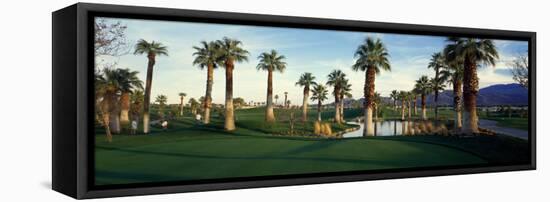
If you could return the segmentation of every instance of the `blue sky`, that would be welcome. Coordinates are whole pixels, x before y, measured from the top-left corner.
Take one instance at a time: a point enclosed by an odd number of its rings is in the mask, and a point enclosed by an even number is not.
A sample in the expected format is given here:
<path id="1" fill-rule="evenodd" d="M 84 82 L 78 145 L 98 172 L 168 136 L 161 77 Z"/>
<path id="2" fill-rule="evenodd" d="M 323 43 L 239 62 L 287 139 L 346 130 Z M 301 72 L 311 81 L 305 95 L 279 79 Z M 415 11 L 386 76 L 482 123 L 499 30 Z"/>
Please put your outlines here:
<path id="1" fill-rule="evenodd" d="M 376 90 L 386 97 L 391 90 L 411 90 L 416 79 L 423 75 L 433 77 L 434 73 L 427 65 L 432 54 L 441 50 L 445 44 L 445 37 L 356 32 L 284 28 L 253 26 L 229 25 L 143 20 L 117 19 L 108 19 L 109 23 L 119 21 L 128 26 L 126 34 L 128 42 L 134 44 L 140 39 L 160 42 L 168 47 L 169 56 L 158 57 L 153 76 L 152 97 L 162 94 L 168 96 L 168 103 L 179 103 L 178 92 L 188 93 L 186 100 L 192 97 L 196 99 L 205 94 L 206 78 L 206 71 L 192 65 L 194 50 L 191 46 L 198 46 L 200 41 L 210 41 L 220 39 L 225 36 L 241 40 L 244 48 L 250 52 L 249 61 L 237 64 L 234 73 L 234 97 L 242 97 L 247 101 L 266 102 L 267 72 L 256 70 L 258 54 L 274 49 L 286 56 L 287 68 L 284 73 L 274 73 L 274 93 L 282 97 L 285 91 L 289 92 L 289 98 L 293 104 L 301 103 L 302 89 L 294 84 L 303 72 L 310 72 L 317 78 L 317 82 L 325 83 L 327 75 L 334 69 L 339 69 L 346 73 L 352 85 L 353 98 L 359 98 L 363 96 L 364 73 L 351 71 L 351 66 L 354 62 L 353 54 L 357 47 L 368 36 L 380 38 L 386 46 L 390 55 L 391 72 L 382 72 L 376 78 Z M 494 67 L 479 68 L 480 88 L 499 83 L 514 83 L 508 65 L 515 55 L 527 51 L 528 42 L 495 40 L 501 58 Z M 145 81 L 147 59 L 145 55 L 128 54 L 120 57 L 102 57 L 98 59 L 110 62 L 117 62 L 119 68 L 127 68 L 140 72 L 139 77 Z M 213 101 L 217 103 L 223 103 L 225 92 L 225 79 L 224 68 L 219 68 L 214 72 Z M 333 97 L 326 102 L 333 102 Z"/>

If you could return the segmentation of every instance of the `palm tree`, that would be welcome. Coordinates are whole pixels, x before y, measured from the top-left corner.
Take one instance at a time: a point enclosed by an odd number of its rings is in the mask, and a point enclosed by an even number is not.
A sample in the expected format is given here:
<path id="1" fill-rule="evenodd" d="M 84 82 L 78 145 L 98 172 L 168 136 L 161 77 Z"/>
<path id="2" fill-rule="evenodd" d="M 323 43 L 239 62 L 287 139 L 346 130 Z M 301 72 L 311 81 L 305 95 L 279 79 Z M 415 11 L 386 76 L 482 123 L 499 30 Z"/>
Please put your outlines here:
<path id="1" fill-rule="evenodd" d="M 440 52 L 439 52 L 432 54 L 432 57 L 428 65 L 428 68 L 430 68 L 434 69 L 435 73 L 435 75 L 433 79 L 432 84 L 434 95 L 434 105 L 435 119 L 438 119 L 438 104 L 439 92 L 443 90 L 445 88 L 444 84 L 448 78 L 449 74 L 449 72 L 445 70 L 446 66 L 446 58 L 444 54 Z"/>
<path id="2" fill-rule="evenodd" d="M 130 108 L 130 94 L 133 89 L 142 89 L 142 83 L 137 76 L 138 72 L 127 69 L 111 69 L 105 68 L 103 71 L 103 75 L 96 75 L 97 84 L 96 88 L 104 88 L 99 90 L 103 93 L 103 101 L 102 105 L 109 106 L 105 110 L 103 115 L 109 115 L 108 121 L 109 125 L 109 133 L 120 133 L 121 129 L 121 119 L 124 119 L 123 125 L 129 123 L 128 112 Z"/>
<path id="3" fill-rule="evenodd" d="M 398 95 L 399 98 L 401 103 L 401 120 L 405 120 L 405 113 L 406 103 L 408 95 L 409 94 L 405 91 L 400 91 Z"/>
<path id="4" fill-rule="evenodd" d="M 340 106 L 341 98 L 341 90 L 344 86 L 346 84 L 346 80 L 345 76 L 347 76 L 340 70 L 333 70 L 328 76 L 328 81 L 325 83 L 329 86 L 333 86 L 333 94 L 335 98 L 335 103 L 334 101 L 335 107 L 335 112 L 334 121 L 339 124 L 342 122 L 340 109 L 341 105 Z"/>
<path id="5" fill-rule="evenodd" d="M 282 73 L 286 67 L 286 62 L 284 62 L 285 56 L 283 55 L 279 55 L 274 49 L 269 52 L 265 52 L 261 54 L 258 58 L 260 60 L 257 66 L 257 70 L 264 70 L 268 72 L 267 94 L 266 103 L 267 103 L 265 117 L 266 122 L 275 122 L 275 116 L 273 110 L 273 71 L 277 71 Z"/>
<path id="6" fill-rule="evenodd" d="M 446 62 L 448 63 L 447 68 L 450 73 L 450 77 L 448 81 L 453 87 L 453 94 L 454 98 L 453 101 L 453 105 L 455 112 L 455 127 L 456 131 L 460 131 L 462 127 L 462 90 L 463 68 L 463 61 L 465 60 L 455 58 L 454 60 L 447 60 Z"/>
<path id="7" fill-rule="evenodd" d="M 412 112 L 411 104 L 413 100 L 414 96 L 414 93 L 412 91 L 408 91 L 406 95 L 407 100 L 408 116 L 409 121 L 411 118 L 411 110 Z"/>
<path id="8" fill-rule="evenodd" d="M 188 102 L 190 106 L 192 114 L 195 115 L 197 114 L 197 109 L 199 108 L 200 104 L 195 98 L 191 98 Z"/>
<path id="9" fill-rule="evenodd" d="M 220 61 L 223 61 L 223 66 L 225 67 L 226 75 L 226 81 L 225 112 L 225 118 L 224 129 L 228 131 L 235 130 L 235 122 L 233 102 L 233 73 L 235 62 L 241 62 L 248 61 L 248 52 L 242 48 L 242 42 L 238 40 L 225 37 L 223 39 L 216 42 L 219 47 L 219 56 Z"/>
<path id="10" fill-rule="evenodd" d="M 120 100 L 120 124 L 124 126 L 129 125 L 130 96 L 130 95 L 133 90 L 138 90 L 143 89 L 143 82 L 138 77 L 139 71 L 132 71 L 129 69 L 116 69 L 118 77 L 119 83 L 119 89 L 121 93 Z"/>
<path id="11" fill-rule="evenodd" d="M 349 99 L 353 97 L 353 96 L 351 93 L 351 84 L 350 84 L 348 79 L 346 79 L 341 89 L 340 90 L 340 101 L 341 99 L 340 106 L 340 116 L 342 123 L 344 120 L 344 106 L 345 102 L 344 98 L 348 98 Z"/>
<path id="12" fill-rule="evenodd" d="M 415 87 L 414 89 L 413 87 L 413 90 L 409 91 L 413 94 L 412 95 L 413 102 L 414 112 L 415 117 L 417 114 L 417 103 L 418 99 L 417 98 L 419 93 L 418 92 Z"/>
<path id="13" fill-rule="evenodd" d="M 426 111 L 426 96 L 430 94 L 431 93 L 433 88 L 432 89 L 431 83 L 427 76 L 423 75 L 425 76 L 421 76 L 417 81 L 416 79 L 415 90 L 417 92 L 421 95 L 421 102 L 422 114 L 422 118 L 423 120 L 427 120 Z"/>
<path id="14" fill-rule="evenodd" d="M 185 96 L 187 96 L 186 93 L 181 92 L 179 93 L 180 99 L 180 110 L 179 112 L 180 116 L 183 116 L 184 100 Z"/>
<path id="15" fill-rule="evenodd" d="M 139 116 L 143 107 L 143 103 L 144 97 L 143 90 L 134 90 L 131 94 L 131 103 L 132 103 L 130 108 L 131 120 L 135 120 L 137 124 L 139 121 Z"/>
<path id="16" fill-rule="evenodd" d="M 117 95 L 119 88 L 119 83 L 115 71 L 107 68 L 103 70 L 103 74 L 96 73 L 95 78 L 95 87 L 97 99 L 99 100 L 99 107 L 101 114 L 101 119 L 106 132 L 107 139 L 110 143 L 112 141 L 111 124 L 112 113 L 116 111 L 117 99 Z"/>
<path id="17" fill-rule="evenodd" d="M 307 121 L 307 117 L 308 103 L 309 98 L 310 86 L 315 85 L 316 85 L 315 78 L 311 73 L 307 72 L 301 75 L 298 81 L 295 85 L 303 87 L 303 94 L 302 113 L 302 121 L 305 122 Z"/>
<path id="18" fill-rule="evenodd" d="M 385 46 L 380 39 L 375 39 L 368 37 L 365 41 L 365 43 L 359 46 L 356 51 L 354 57 L 358 59 L 356 61 L 352 68 L 355 71 L 365 71 L 364 97 L 365 101 L 364 103 L 365 117 L 364 135 L 374 136 L 374 126 L 372 120 L 372 102 L 375 90 L 375 78 L 376 74 L 379 74 L 381 70 L 389 71 L 391 70 L 389 60 L 388 61 L 389 56 L 388 52 Z"/>
<path id="19" fill-rule="evenodd" d="M 279 97 L 277 93 L 274 97 L 275 99 L 275 105 L 278 105 L 278 101 Z"/>
<path id="20" fill-rule="evenodd" d="M 201 41 L 201 47 L 193 46 L 196 52 L 193 53 L 194 58 L 193 64 L 198 66 L 202 69 L 206 68 L 207 70 L 206 90 L 205 97 L 205 101 L 203 105 L 204 111 L 204 115 L 203 124 L 210 124 L 210 114 L 212 102 L 212 97 L 213 77 L 214 69 L 216 69 L 222 61 L 220 60 L 219 53 L 219 44 L 214 42 L 209 42 Z"/>
<path id="21" fill-rule="evenodd" d="M 397 108 L 396 102 L 398 98 L 398 91 L 396 90 L 392 90 L 391 95 L 390 93 L 390 97 L 393 101 L 393 107 L 395 111 Z"/>
<path id="22" fill-rule="evenodd" d="M 324 85 L 315 83 L 317 84 L 314 84 L 312 91 L 311 89 L 312 95 L 311 100 L 313 101 L 317 100 L 318 101 L 317 108 L 317 120 L 320 121 L 321 121 L 321 112 L 322 102 L 328 99 L 328 90 Z"/>
<path id="23" fill-rule="evenodd" d="M 434 77 L 429 80 L 431 84 L 431 88 L 432 86 L 431 92 L 434 93 L 434 117 L 437 121 L 438 117 L 438 104 L 436 100 L 435 102 L 435 94 L 439 92 L 443 91 L 446 86 L 445 85 L 446 80 L 442 77 L 440 77 L 437 79 Z"/>
<path id="24" fill-rule="evenodd" d="M 164 95 L 158 95 L 155 100 L 155 102 L 159 104 L 159 114 L 163 116 L 164 114 L 164 108 L 167 102 L 167 97 Z"/>
<path id="25" fill-rule="evenodd" d="M 284 92 L 285 98 L 283 105 L 284 105 L 284 108 L 287 108 L 288 104 L 287 106 L 287 98 L 288 92 Z"/>
<path id="26" fill-rule="evenodd" d="M 136 55 L 147 54 L 148 61 L 146 81 L 145 91 L 144 98 L 144 109 L 143 116 L 144 132 L 145 134 L 149 133 L 149 110 L 151 91 L 152 86 L 153 68 L 156 62 L 156 56 L 168 55 L 167 47 L 161 44 L 154 41 L 150 43 L 143 39 L 140 39 L 136 45 L 135 44 L 135 49 L 134 54 Z"/>
<path id="27" fill-rule="evenodd" d="M 459 58 L 464 60 L 463 81 L 464 106 L 466 110 L 465 113 L 465 123 L 462 128 L 465 133 L 470 134 L 479 132 L 478 126 L 477 107 L 476 98 L 477 100 L 478 86 L 477 66 L 480 66 L 495 65 L 496 61 L 499 57 L 497 50 L 492 40 L 487 39 L 465 38 L 450 37 L 448 39 L 448 43 L 444 50 L 445 55 L 451 60 Z"/>

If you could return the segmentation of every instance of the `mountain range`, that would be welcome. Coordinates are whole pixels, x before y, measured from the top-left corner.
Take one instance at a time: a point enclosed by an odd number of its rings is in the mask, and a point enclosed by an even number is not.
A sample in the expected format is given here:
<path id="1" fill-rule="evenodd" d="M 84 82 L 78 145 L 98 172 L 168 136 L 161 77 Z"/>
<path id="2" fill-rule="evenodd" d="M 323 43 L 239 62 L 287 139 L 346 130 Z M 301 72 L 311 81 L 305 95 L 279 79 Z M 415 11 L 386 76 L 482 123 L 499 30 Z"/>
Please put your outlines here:
<path id="1" fill-rule="evenodd" d="M 519 84 L 514 83 L 512 84 L 499 84 L 493 85 L 480 89 L 477 98 L 477 105 L 481 106 L 512 105 L 513 106 L 524 106 L 528 105 L 528 90 Z M 439 94 L 439 102 L 438 100 L 440 106 L 453 106 L 453 94 L 452 90 L 445 90 Z M 433 105 L 434 101 L 434 95 L 432 94 L 426 97 L 426 101 L 427 105 Z M 383 101 L 387 103 L 394 103 L 389 97 L 383 97 Z M 363 101 L 362 97 L 359 101 Z"/>

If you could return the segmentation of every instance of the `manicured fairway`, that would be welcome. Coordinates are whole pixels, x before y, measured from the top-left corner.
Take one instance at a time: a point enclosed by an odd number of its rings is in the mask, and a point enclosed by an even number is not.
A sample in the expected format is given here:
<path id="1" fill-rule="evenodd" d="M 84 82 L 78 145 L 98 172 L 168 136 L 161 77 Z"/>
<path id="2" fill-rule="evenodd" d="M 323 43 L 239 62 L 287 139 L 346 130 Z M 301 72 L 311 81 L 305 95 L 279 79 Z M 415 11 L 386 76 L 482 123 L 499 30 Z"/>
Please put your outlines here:
<path id="1" fill-rule="evenodd" d="M 128 136 L 115 136 L 114 142 L 109 144 L 104 141 L 104 136 L 97 136 L 96 157 L 96 184 L 103 184 L 205 179 L 235 177 L 342 171 L 428 166 L 487 163 L 484 159 L 470 153 L 449 147 L 432 144 L 406 141 L 367 139 L 324 139 L 279 137 L 256 135 L 246 135 L 252 131 L 244 130 L 239 130 L 229 135 L 216 132 L 205 134 L 194 134 L 191 129 L 182 134 L 175 130 L 168 132 L 160 132 L 154 135 Z"/>
<path id="2" fill-rule="evenodd" d="M 188 116 L 176 121 L 171 121 L 167 132 L 155 127 L 150 135 L 114 135 L 113 142 L 108 143 L 101 128 L 96 128 L 95 164 L 96 168 L 96 184 L 117 184 L 239 177 L 346 171 L 436 166 L 518 162 L 528 161 L 528 146 L 526 141 L 502 136 L 480 136 L 467 138 L 429 135 L 335 139 L 315 137 L 269 135 L 265 133 L 284 133 L 288 128 L 288 122 L 284 122 L 284 112 L 277 113 L 280 121 L 274 125 L 265 125 L 263 119 L 263 111 L 258 109 L 237 111 L 237 130 L 229 133 L 224 132 L 222 119 L 214 117 L 212 124 L 207 126 L 197 123 Z M 304 132 L 312 129 L 310 125 L 296 122 L 296 130 Z M 347 125 L 333 126 L 335 131 L 348 127 Z"/>

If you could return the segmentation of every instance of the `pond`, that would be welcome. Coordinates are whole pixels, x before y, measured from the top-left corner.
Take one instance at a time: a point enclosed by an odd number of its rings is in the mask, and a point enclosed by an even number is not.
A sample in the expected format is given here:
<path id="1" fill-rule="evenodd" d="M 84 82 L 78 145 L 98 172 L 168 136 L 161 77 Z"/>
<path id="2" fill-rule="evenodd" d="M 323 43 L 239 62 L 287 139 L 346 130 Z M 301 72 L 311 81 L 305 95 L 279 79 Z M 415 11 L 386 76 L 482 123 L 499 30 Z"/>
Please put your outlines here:
<path id="1" fill-rule="evenodd" d="M 433 121 L 411 120 L 385 120 L 383 121 L 376 121 L 374 127 L 375 132 L 375 136 L 392 136 L 405 135 L 426 134 L 435 133 L 444 134 L 448 133 L 450 128 L 452 128 L 452 123 L 440 121 Z M 350 124 L 360 125 L 360 129 L 343 134 L 342 137 L 346 138 L 353 137 L 363 137 L 363 130 L 364 124 L 357 122 L 346 122 Z"/>

